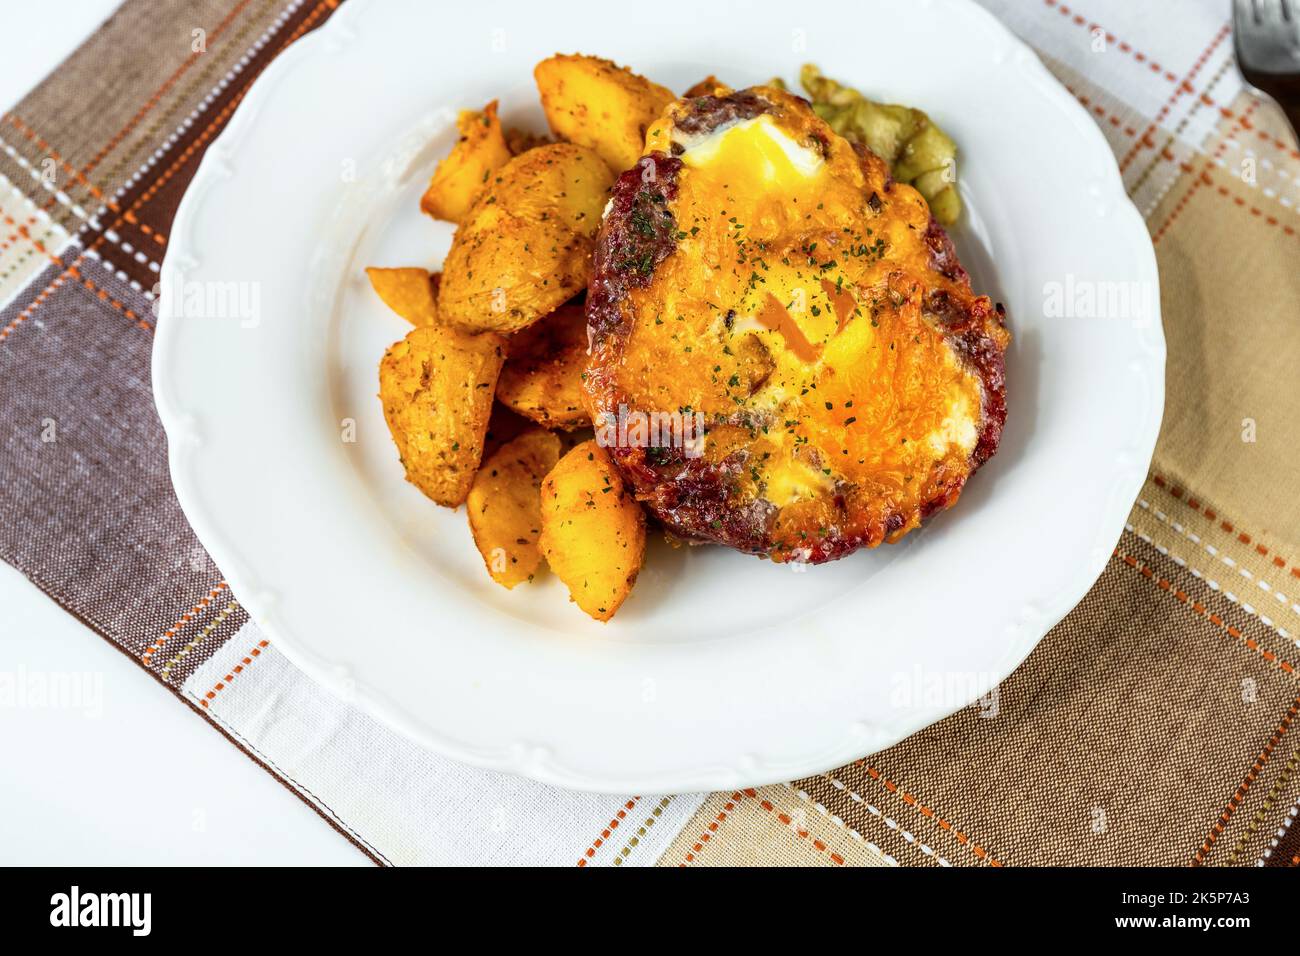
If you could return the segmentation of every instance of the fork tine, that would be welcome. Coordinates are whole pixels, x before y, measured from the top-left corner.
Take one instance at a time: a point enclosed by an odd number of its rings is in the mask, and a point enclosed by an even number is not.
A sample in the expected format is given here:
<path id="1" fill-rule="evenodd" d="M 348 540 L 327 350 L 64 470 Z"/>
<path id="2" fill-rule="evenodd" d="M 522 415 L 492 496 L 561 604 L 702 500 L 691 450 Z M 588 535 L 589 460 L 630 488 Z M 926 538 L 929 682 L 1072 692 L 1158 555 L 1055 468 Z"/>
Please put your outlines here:
<path id="1" fill-rule="evenodd" d="M 1240 35 L 1250 30 L 1256 21 L 1256 11 L 1253 0 L 1233 0 L 1233 20 L 1234 32 Z"/>
<path id="2" fill-rule="evenodd" d="M 1284 5 L 1284 0 L 1254 0 L 1255 18 L 1255 23 L 1266 29 L 1279 26 L 1285 21 L 1290 19 L 1289 14 Z"/>
<path id="3" fill-rule="evenodd" d="M 1263 32 L 1276 25 L 1290 21 L 1292 12 L 1288 6 L 1288 0 L 1233 0 L 1234 26 L 1241 31 Z"/>
<path id="4" fill-rule="evenodd" d="M 1233 0 L 1234 41 L 1240 61 L 1249 67 L 1268 69 L 1273 71 L 1295 72 L 1300 65 L 1294 51 L 1300 49 L 1300 0 Z"/>

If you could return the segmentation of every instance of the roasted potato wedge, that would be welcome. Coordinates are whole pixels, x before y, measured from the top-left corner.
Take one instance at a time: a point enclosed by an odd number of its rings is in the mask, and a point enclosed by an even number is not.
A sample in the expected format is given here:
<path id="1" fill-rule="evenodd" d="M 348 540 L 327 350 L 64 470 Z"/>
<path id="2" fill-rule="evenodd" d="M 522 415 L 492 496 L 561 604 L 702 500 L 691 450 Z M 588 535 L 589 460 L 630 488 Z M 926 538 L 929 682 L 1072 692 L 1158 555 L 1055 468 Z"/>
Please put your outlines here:
<path id="1" fill-rule="evenodd" d="M 465 501 L 481 458 L 496 382 L 506 354 L 505 339 L 493 333 L 473 335 L 442 324 L 418 326 L 388 350 L 380 364 L 380 395 L 384 413 L 409 481 L 435 502 L 453 508 Z"/>
<path id="2" fill-rule="evenodd" d="M 541 504 L 540 491 L 543 480 L 560 459 L 561 443 L 557 436 L 542 429 L 533 428 L 510 441 L 485 460 L 475 478 L 466 501 L 469 525 L 477 547 L 493 580 L 508 589 L 533 578 L 542 561 L 539 539 L 541 531 Z"/>
<path id="3" fill-rule="evenodd" d="M 449 155 L 440 162 L 420 203 L 422 210 L 437 219 L 460 223 L 494 171 L 503 166 L 513 157 L 497 115 L 498 102 L 494 100 L 481 111 L 461 111 L 456 122 L 461 136 Z"/>
<path id="4" fill-rule="evenodd" d="M 571 142 L 594 149 L 614 171 L 620 172 L 631 167 L 643 153 L 647 129 L 676 98 L 671 91 L 607 60 L 583 55 L 557 55 L 537 63 L 534 74 L 548 123 L 556 135 Z"/>
<path id="5" fill-rule="evenodd" d="M 570 144 L 550 144 L 530 149 L 501 168 L 458 228 L 444 266 L 439 296 L 439 313 L 448 320 L 473 331 L 516 332 L 550 313 L 586 287 L 594 238 L 614 175 L 594 151 Z"/>
<path id="6" fill-rule="evenodd" d="M 604 450 L 592 439 L 570 450 L 547 476 L 541 488 L 542 531 L 541 549 L 552 570 L 566 585 L 572 598 L 586 614 L 600 621 L 609 621 L 631 591 L 644 559 L 646 524 L 644 512 L 611 464 Z"/>
<path id="7" fill-rule="evenodd" d="M 416 326 L 435 324 L 438 320 L 437 297 L 442 273 L 433 273 L 421 268 L 391 268 L 369 267 L 365 270 L 374 290 L 391 310 Z"/>
<path id="8" fill-rule="evenodd" d="M 587 330 L 584 308 L 577 304 L 567 304 L 511 338 L 508 356 L 497 385 L 497 399 L 506 406 L 546 428 L 571 430 L 591 423 L 583 401 L 583 381 L 587 359 Z"/>

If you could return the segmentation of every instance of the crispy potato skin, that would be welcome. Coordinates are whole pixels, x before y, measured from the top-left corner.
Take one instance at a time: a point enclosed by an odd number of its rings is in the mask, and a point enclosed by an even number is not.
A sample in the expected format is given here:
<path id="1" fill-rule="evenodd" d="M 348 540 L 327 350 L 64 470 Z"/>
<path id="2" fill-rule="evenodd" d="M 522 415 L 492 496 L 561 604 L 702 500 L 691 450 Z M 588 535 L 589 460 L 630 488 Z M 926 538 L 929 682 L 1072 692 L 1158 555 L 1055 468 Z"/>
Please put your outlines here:
<path id="1" fill-rule="evenodd" d="M 421 268 L 393 268 L 367 267 L 366 272 L 374 290 L 391 310 L 415 326 L 432 325 L 438 323 L 437 296 L 442 273 L 433 273 Z"/>
<path id="2" fill-rule="evenodd" d="M 587 359 L 587 334 L 584 306 L 570 303 L 516 335 L 510 340 L 508 357 L 497 386 L 497 399 L 506 406 L 546 428 L 571 430 L 590 424 L 582 385 Z"/>
<path id="3" fill-rule="evenodd" d="M 482 455 L 484 439 L 493 403 L 494 387 L 505 357 L 505 339 L 495 334 L 472 335 L 444 325 L 424 325 L 413 329 L 404 339 L 389 348 L 379 366 L 380 396 L 386 418 L 409 481 L 438 504 L 455 508 L 466 499 Z"/>
<path id="4" fill-rule="evenodd" d="M 613 178 L 608 166 L 592 150 L 566 143 L 540 146 L 521 154 L 499 170 L 458 229 L 445 262 L 439 297 L 439 311 L 446 319 L 472 331 L 516 332 L 545 316 L 586 288 L 594 239 Z"/>
<path id="5" fill-rule="evenodd" d="M 647 128 L 676 97 L 671 91 L 607 60 L 583 55 L 557 55 L 537 63 L 534 74 L 548 122 L 553 132 L 563 139 L 594 149 L 611 168 L 620 172 L 633 166 L 643 151 Z"/>
<path id="6" fill-rule="evenodd" d="M 422 211 L 437 219 L 460 223 L 468 212 L 474 200 L 484 188 L 493 172 L 508 163 L 512 155 L 497 115 L 498 103 L 494 100 L 481 111 L 461 111 L 457 121 L 460 137 L 449 155 L 440 162 L 420 203 Z"/>
<path id="7" fill-rule="evenodd" d="M 541 531 L 541 484 L 560 458 L 561 444 L 559 438 L 543 429 L 534 428 L 516 437 L 487 458 L 476 475 L 466 502 L 469 525 L 477 547 L 493 580 L 508 589 L 533 578 L 542 561 L 539 539 Z"/>
<path id="8" fill-rule="evenodd" d="M 610 620 L 629 594 L 643 562 L 646 530 L 645 514 L 596 441 L 586 441 L 570 450 L 547 476 L 541 490 L 542 527 L 541 548 L 552 570 L 567 585 L 572 600 L 588 615 L 602 622 Z"/>

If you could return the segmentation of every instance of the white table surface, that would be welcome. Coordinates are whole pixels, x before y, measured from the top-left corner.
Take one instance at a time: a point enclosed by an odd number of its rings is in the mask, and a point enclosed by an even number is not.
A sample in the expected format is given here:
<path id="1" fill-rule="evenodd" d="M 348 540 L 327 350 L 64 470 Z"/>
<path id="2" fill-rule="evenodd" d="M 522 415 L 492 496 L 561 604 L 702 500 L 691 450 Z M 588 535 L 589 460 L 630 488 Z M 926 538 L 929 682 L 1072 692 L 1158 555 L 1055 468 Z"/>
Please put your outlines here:
<path id="1" fill-rule="evenodd" d="M 57 674 L 94 673 L 102 680 L 102 712 L 0 706 L 0 864 L 68 865 L 219 864 L 369 865 L 365 858 L 307 807 L 124 656 L 53 603 L 11 567 L 0 562 L 0 671 Z M 64 0 L 55 16 L 47 5 L 6 3 L 0 14 L 0 110 L 17 102 L 111 13 L 118 0 Z"/>

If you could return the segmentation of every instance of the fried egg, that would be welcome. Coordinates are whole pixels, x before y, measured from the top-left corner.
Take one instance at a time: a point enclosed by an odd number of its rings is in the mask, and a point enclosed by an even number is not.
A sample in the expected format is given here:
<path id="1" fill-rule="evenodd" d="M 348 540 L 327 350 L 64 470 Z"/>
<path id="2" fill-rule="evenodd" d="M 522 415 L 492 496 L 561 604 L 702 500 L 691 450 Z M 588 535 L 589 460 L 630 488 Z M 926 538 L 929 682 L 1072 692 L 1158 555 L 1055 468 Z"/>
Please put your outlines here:
<path id="1" fill-rule="evenodd" d="M 955 503 L 968 477 L 995 452 L 1005 417 L 1004 354 L 1009 342 L 1002 309 L 973 291 L 948 239 L 915 189 L 892 180 L 883 161 L 834 134 L 803 100 L 771 87 L 678 100 L 647 133 L 646 154 L 616 182 L 599 236 L 586 308 L 591 351 L 586 380 L 588 406 L 597 427 L 642 416 L 697 417 L 705 423 L 702 441 L 648 443 L 632 428 L 607 429 L 610 456 L 643 503 L 675 534 L 785 561 L 821 562 L 902 537 L 929 515 Z"/>

